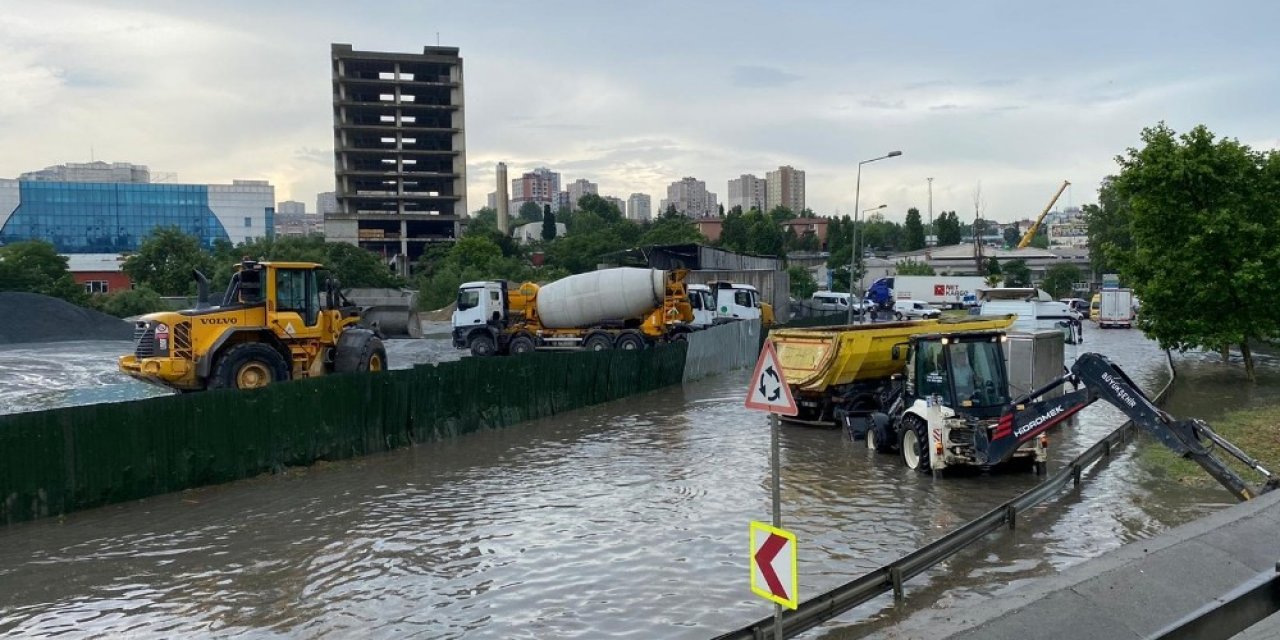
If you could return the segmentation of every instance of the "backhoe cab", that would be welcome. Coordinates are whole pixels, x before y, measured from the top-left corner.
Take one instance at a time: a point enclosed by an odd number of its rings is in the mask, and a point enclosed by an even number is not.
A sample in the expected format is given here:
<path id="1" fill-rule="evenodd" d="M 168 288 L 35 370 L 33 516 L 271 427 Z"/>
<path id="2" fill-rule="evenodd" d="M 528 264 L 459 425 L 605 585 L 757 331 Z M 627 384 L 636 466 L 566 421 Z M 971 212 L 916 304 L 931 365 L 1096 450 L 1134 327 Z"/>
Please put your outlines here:
<path id="1" fill-rule="evenodd" d="M 119 357 L 119 370 L 135 378 L 182 391 L 197 391 L 212 388 L 251 389 L 286 380 L 319 376 L 327 373 L 383 370 L 387 365 L 385 349 L 373 331 L 358 327 L 359 309 L 349 304 L 319 264 L 299 262 L 262 262 L 246 260 L 240 263 L 217 307 L 210 305 L 207 279 L 197 271 L 193 273 L 200 290 L 196 308 L 184 311 L 151 313 L 140 318 L 135 326 L 135 353 Z"/>

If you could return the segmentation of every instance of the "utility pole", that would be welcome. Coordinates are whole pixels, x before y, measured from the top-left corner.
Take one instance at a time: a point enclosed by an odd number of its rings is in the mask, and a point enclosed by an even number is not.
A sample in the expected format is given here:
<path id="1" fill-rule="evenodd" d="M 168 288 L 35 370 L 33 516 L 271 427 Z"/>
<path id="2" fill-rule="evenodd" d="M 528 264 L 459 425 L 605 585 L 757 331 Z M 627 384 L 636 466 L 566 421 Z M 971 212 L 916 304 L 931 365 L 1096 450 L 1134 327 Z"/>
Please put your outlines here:
<path id="1" fill-rule="evenodd" d="M 933 226 L 932 187 L 933 178 L 931 177 L 926 178 L 928 185 L 928 204 L 929 226 L 929 233 L 935 237 L 935 245 L 936 243 L 936 232 Z M 928 246 L 927 237 L 926 239 L 926 246 Z"/>

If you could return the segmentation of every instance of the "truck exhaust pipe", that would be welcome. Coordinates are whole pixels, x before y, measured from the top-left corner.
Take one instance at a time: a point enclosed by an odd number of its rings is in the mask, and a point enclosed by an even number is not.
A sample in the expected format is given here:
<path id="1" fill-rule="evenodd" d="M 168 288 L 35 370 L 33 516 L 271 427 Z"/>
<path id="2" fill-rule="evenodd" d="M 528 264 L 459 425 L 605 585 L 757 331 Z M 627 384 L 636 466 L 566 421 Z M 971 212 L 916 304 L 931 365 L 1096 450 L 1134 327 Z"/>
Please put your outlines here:
<path id="1" fill-rule="evenodd" d="M 192 276 L 195 280 L 197 284 L 197 288 L 198 292 L 195 310 L 202 310 L 210 308 L 209 297 L 209 282 L 206 276 L 197 269 L 192 269 Z"/>

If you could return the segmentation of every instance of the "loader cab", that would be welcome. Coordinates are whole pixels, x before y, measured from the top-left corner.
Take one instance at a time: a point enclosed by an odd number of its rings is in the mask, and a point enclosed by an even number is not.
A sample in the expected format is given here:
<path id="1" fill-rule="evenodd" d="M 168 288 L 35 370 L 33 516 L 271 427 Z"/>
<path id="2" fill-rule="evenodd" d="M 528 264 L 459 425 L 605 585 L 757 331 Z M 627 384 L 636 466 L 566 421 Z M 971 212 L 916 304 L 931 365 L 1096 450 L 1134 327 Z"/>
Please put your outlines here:
<path id="1" fill-rule="evenodd" d="M 499 325 L 507 319 L 506 290 L 506 283 L 499 281 L 480 281 L 464 283 L 459 286 L 456 303 L 456 309 L 452 316 L 453 327 L 457 328 L 490 324 Z"/>
<path id="2" fill-rule="evenodd" d="M 1008 378 L 1004 357 L 1003 342 L 1006 338 L 1002 332 L 972 332 L 974 333 L 942 335 L 935 334 L 912 337 L 910 345 L 907 367 L 908 380 L 907 393 L 908 400 L 927 399 L 935 395 L 941 398 L 944 406 L 955 410 L 958 414 L 981 419 L 998 417 L 1010 400 Z"/>

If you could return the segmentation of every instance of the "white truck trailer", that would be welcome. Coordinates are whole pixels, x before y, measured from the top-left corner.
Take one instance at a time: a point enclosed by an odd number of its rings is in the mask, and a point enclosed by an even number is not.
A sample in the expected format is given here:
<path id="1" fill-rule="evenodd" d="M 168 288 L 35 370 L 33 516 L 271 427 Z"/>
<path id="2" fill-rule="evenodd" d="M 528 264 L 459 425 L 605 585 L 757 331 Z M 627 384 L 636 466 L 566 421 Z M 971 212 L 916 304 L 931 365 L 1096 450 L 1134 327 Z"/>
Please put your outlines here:
<path id="1" fill-rule="evenodd" d="M 931 305 L 946 308 L 966 308 L 978 305 L 978 291 L 986 287 L 985 279 L 978 276 L 893 276 L 893 293 L 895 300 L 906 300 L 921 301 Z"/>

